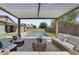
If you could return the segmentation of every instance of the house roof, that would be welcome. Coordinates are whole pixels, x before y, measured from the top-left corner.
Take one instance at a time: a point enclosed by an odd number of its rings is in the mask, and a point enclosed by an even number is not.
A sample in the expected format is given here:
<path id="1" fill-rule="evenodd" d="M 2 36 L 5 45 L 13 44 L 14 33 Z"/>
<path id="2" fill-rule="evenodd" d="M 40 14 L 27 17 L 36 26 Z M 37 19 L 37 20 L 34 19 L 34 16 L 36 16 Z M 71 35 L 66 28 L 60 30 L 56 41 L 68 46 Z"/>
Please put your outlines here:
<path id="1" fill-rule="evenodd" d="M 7 18 L 13 22 L 14 23 L 15 23 L 11 18 L 5 15 L 0 15 L 0 18 Z M 6 22 L 5 20 L 4 22 Z"/>
<path id="2" fill-rule="evenodd" d="M 15 3 L 16 4 L 8 3 L 3 3 L 1 4 L 0 5 L 0 10 L 1 8 L 4 12 L 5 11 L 10 14 L 18 18 L 23 19 L 30 18 L 28 19 L 33 18 L 58 18 L 65 14 L 78 8 L 79 6 L 79 4 L 72 4 L 66 3 L 62 4 L 61 2 L 61 4 L 49 3 L 28 3 L 22 4 L 24 3 L 17 3 L 19 4 Z"/>
<path id="3" fill-rule="evenodd" d="M 25 26 L 29 27 L 33 27 L 33 25 L 32 24 L 28 24 Z"/>
<path id="4" fill-rule="evenodd" d="M 27 25 L 23 23 L 19 24 L 22 26 L 26 26 Z"/>

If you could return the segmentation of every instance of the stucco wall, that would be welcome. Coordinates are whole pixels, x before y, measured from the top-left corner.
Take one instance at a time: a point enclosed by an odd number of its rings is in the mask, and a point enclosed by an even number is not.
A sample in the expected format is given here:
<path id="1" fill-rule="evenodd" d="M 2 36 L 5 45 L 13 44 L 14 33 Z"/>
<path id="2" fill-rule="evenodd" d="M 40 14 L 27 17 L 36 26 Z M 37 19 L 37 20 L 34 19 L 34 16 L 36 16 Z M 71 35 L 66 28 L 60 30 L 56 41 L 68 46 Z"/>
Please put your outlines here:
<path id="1" fill-rule="evenodd" d="M 5 18 L 4 17 L 0 17 L 0 21 L 4 21 L 5 23 Z"/>
<path id="2" fill-rule="evenodd" d="M 0 34 L 6 33 L 5 32 L 5 24 L 2 22 L 0 22 Z"/>
<path id="3" fill-rule="evenodd" d="M 12 20 L 6 17 L 0 17 L 0 21 L 11 23 L 14 23 Z"/>
<path id="4" fill-rule="evenodd" d="M 24 33 L 24 26 L 22 26 L 20 28 L 22 33 L 23 31 Z"/>

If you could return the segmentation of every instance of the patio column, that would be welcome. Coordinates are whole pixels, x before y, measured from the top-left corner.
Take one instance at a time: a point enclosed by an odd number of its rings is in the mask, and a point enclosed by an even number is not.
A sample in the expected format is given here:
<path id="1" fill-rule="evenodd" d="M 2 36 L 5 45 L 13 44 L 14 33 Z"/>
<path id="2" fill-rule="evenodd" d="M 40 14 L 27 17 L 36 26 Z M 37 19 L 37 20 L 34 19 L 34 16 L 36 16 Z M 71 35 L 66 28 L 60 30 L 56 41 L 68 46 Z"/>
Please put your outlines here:
<path id="1" fill-rule="evenodd" d="M 55 28 L 56 32 L 56 37 L 58 37 L 58 19 L 56 19 L 56 30 Z"/>
<path id="2" fill-rule="evenodd" d="M 20 31 L 20 19 L 18 19 L 18 34 L 21 38 Z"/>

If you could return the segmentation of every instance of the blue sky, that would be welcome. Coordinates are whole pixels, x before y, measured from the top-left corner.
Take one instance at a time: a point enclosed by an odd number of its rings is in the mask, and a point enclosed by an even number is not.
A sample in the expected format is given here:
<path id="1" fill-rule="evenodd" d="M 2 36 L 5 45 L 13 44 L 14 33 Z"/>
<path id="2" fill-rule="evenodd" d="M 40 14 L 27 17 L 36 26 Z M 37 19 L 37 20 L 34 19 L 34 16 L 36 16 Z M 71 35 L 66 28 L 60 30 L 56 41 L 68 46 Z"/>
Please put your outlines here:
<path id="1" fill-rule="evenodd" d="M 49 25 L 47 26 L 51 25 L 51 23 L 52 19 L 32 19 L 28 20 L 30 19 L 24 19 L 26 20 L 21 20 L 21 23 L 32 24 L 36 25 L 38 27 L 41 22 L 45 22 Z"/>

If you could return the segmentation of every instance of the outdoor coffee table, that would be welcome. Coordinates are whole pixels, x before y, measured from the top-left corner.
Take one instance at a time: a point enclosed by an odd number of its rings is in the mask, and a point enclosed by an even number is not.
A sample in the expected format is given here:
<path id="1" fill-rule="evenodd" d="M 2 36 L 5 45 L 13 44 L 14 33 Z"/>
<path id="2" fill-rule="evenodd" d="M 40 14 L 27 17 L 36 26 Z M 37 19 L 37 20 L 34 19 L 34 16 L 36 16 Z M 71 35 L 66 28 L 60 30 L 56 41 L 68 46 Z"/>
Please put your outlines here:
<path id="1" fill-rule="evenodd" d="M 32 43 L 33 50 L 36 51 L 45 51 L 46 49 L 46 41 L 45 40 L 41 40 L 43 41 L 38 43 L 37 40 L 33 40 L 35 41 Z"/>

